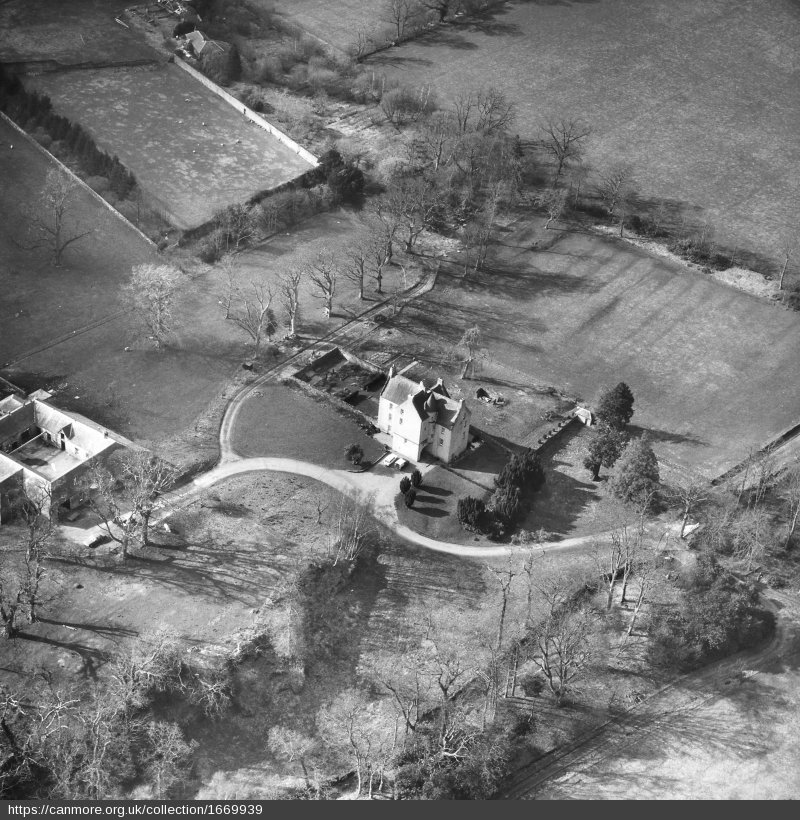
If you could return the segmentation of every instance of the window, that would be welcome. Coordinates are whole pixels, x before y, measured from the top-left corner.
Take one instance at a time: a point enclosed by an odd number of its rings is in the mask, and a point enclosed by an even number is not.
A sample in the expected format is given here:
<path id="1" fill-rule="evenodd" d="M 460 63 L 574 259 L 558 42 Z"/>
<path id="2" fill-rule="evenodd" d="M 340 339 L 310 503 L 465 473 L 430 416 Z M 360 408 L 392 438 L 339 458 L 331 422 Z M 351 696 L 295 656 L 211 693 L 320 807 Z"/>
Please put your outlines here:
<path id="1" fill-rule="evenodd" d="M 443 437 L 440 437 L 439 440 L 439 444 L 441 447 L 444 443 Z"/>

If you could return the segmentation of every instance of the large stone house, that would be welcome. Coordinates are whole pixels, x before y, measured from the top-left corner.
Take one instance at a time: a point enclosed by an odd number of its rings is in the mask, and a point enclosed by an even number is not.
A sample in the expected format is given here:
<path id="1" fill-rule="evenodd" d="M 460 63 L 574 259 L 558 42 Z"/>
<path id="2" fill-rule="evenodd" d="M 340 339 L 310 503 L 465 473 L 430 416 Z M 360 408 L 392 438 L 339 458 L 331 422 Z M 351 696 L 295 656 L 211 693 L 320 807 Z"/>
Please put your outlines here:
<path id="1" fill-rule="evenodd" d="M 469 441 L 470 411 L 463 400 L 456 401 L 450 397 L 441 379 L 431 382 L 415 382 L 404 376 L 395 374 L 392 367 L 389 372 L 387 381 L 380 395 L 378 419 L 378 428 L 392 437 L 392 451 L 414 462 L 419 461 L 424 451 L 447 464 L 467 448 Z"/>
<path id="2" fill-rule="evenodd" d="M 104 460 L 115 448 L 129 444 L 126 440 L 81 416 L 58 409 L 47 403 L 48 394 L 35 394 L 25 398 L 13 393 L 0 401 L 0 523 L 8 517 L 14 497 L 22 491 L 33 497 L 50 496 L 52 513 L 70 509 L 80 501 L 81 493 L 76 481 L 86 470 L 91 459 Z"/>

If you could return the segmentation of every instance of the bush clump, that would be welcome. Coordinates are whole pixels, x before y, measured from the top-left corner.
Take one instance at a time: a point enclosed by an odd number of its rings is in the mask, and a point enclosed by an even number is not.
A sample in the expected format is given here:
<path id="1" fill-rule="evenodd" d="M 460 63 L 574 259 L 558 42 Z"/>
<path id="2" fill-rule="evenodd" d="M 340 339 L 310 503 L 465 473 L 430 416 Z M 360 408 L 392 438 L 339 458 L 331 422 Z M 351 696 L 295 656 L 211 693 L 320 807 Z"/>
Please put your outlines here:
<path id="1" fill-rule="evenodd" d="M 658 608 L 652 617 L 650 634 L 651 638 L 649 653 L 651 661 L 657 666 L 665 668 L 676 667 L 682 670 L 689 670 L 709 661 L 755 645 L 771 634 L 774 629 L 774 614 L 759 606 L 759 595 L 755 587 L 741 585 L 710 558 L 702 562 L 690 583 L 690 588 L 682 592 L 681 599 L 676 608 Z"/>

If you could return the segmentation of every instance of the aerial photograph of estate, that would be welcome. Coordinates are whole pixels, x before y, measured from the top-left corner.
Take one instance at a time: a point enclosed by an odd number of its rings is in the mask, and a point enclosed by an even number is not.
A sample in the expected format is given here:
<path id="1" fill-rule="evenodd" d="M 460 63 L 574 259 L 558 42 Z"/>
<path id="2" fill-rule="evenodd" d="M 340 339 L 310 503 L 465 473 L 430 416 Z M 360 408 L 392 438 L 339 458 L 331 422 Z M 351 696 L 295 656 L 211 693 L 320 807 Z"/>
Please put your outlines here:
<path id="1" fill-rule="evenodd" d="M 0 801 L 10 807 L 152 801 L 254 815 L 276 800 L 800 800 L 800 1 L 780 0 L 0 0 Z"/>

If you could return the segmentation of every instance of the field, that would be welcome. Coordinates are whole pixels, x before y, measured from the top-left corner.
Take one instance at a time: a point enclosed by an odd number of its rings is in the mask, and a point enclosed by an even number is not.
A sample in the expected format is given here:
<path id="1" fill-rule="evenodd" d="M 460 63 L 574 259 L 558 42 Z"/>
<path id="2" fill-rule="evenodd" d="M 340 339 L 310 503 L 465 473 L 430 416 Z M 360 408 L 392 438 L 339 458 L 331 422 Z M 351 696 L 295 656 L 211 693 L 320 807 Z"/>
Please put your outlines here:
<path id="1" fill-rule="evenodd" d="M 7 0 L 0 4 L 0 62 L 54 62 L 62 66 L 127 64 L 155 60 L 157 55 L 133 33 L 113 20 L 131 3 L 121 0 Z"/>
<path id="2" fill-rule="evenodd" d="M 308 32 L 334 47 L 345 50 L 355 42 L 357 32 L 361 29 L 370 30 L 376 22 L 379 25 L 388 25 L 388 16 L 382 11 L 388 4 L 380 0 L 337 0 L 333 3 L 322 0 L 255 0 L 255 5 L 261 5 L 268 9 L 275 9 Z"/>
<path id="3" fill-rule="evenodd" d="M 445 26 L 421 39 L 371 57 L 366 64 L 414 86 L 433 84 L 443 105 L 461 91 L 492 86 L 501 89 L 516 106 L 518 131 L 523 138 L 533 138 L 546 117 L 581 117 L 594 128 L 587 150 L 587 163 L 599 170 L 623 161 L 632 167 L 641 196 L 648 200 L 667 200 L 684 205 L 690 221 L 710 221 L 720 241 L 750 248 L 778 262 L 778 239 L 795 225 L 800 202 L 800 146 L 795 137 L 800 121 L 797 40 L 800 35 L 800 8 L 790 0 L 746 0 L 740 3 L 650 0 L 605 0 L 579 3 L 522 2 L 510 4 L 476 24 Z M 349 14 L 350 4 L 307 2 L 301 7 L 333 33 L 339 26 L 328 19 Z"/>
<path id="4" fill-rule="evenodd" d="M 531 252 L 528 227 L 521 223 L 503 238 L 485 272 L 463 279 L 459 268 L 442 269 L 435 290 L 405 310 L 392 326 L 430 359 L 455 345 L 466 327 L 479 324 L 486 353 L 482 378 L 492 377 L 497 383 L 544 383 L 591 402 L 603 386 L 626 380 L 636 397 L 634 423 L 649 432 L 660 459 L 710 475 L 718 474 L 796 423 L 800 372 L 796 341 L 800 318 L 795 314 L 625 245 L 579 233 L 566 233 L 549 251 Z"/>
<path id="5" fill-rule="evenodd" d="M 101 148 L 115 155 L 133 172 L 145 190 L 159 202 L 169 220 L 182 229 L 202 224 L 224 206 L 243 201 L 253 194 L 291 180 L 310 168 L 309 164 L 288 147 L 248 121 L 230 105 L 178 67 L 172 64 L 137 68 L 118 68 L 42 74 L 28 83 L 50 95 L 57 111 L 87 127 Z"/>
<path id="6" fill-rule="evenodd" d="M 140 236 L 83 190 L 77 194 L 72 212 L 77 229 L 96 228 L 91 236 L 67 249 L 64 268 L 54 269 L 44 253 L 25 250 L 11 239 L 25 240 L 25 209 L 34 206 L 49 165 L 47 159 L 7 124 L 0 123 L 0 172 L 5 184 L 0 187 L 0 218 L 6 229 L 0 235 L 0 283 L 6 296 L 0 304 L 0 367 L 6 377 L 26 388 L 48 387 L 61 406 L 81 412 L 129 437 L 143 441 L 156 441 L 184 430 L 220 394 L 247 353 L 247 336 L 225 320 L 220 302 L 225 292 L 225 278 L 219 270 L 203 268 L 182 294 L 175 310 L 177 331 L 165 350 L 157 352 L 143 339 L 119 291 L 134 265 L 151 260 L 153 249 Z M 297 252 L 335 231 L 344 242 L 351 225 L 347 214 L 329 214 L 289 235 L 276 236 L 258 249 L 241 255 L 242 284 L 253 278 L 274 285 L 281 268 Z M 324 332 L 340 323 L 343 313 L 325 322 L 318 304 L 303 288 L 303 303 L 307 317 L 300 325 L 300 332 Z M 337 306 L 356 307 L 352 287 L 344 281 Z"/>
<path id="7" fill-rule="evenodd" d="M 53 391 L 60 406 L 80 412 L 133 438 L 150 441 L 184 428 L 222 388 L 240 359 L 242 347 L 219 313 L 213 278 L 197 280 L 178 308 L 178 319 L 184 327 L 169 350 L 159 354 L 147 344 L 139 344 L 140 330 L 134 323 L 120 291 L 133 265 L 151 260 L 153 247 L 82 189 L 75 195 L 68 222 L 79 230 L 94 228 L 93 234 L 67 249 L 64 268 L 53 268 L 45 253 L 22 249 L 13 239 L 25 242 L 25 209 L 34 208 L 50 162 L 9 126 L 0 122 L 0 172 L 5 184 L 0 187 L 0 218 L 6 228 L 0 236 L 0 285 L 6 295 L 0 304 L 0 364 L 6 377 L 28 389 L 46 387 Z M 201 324 L 192 323 L 204 310 L 209 312 Z"/>

